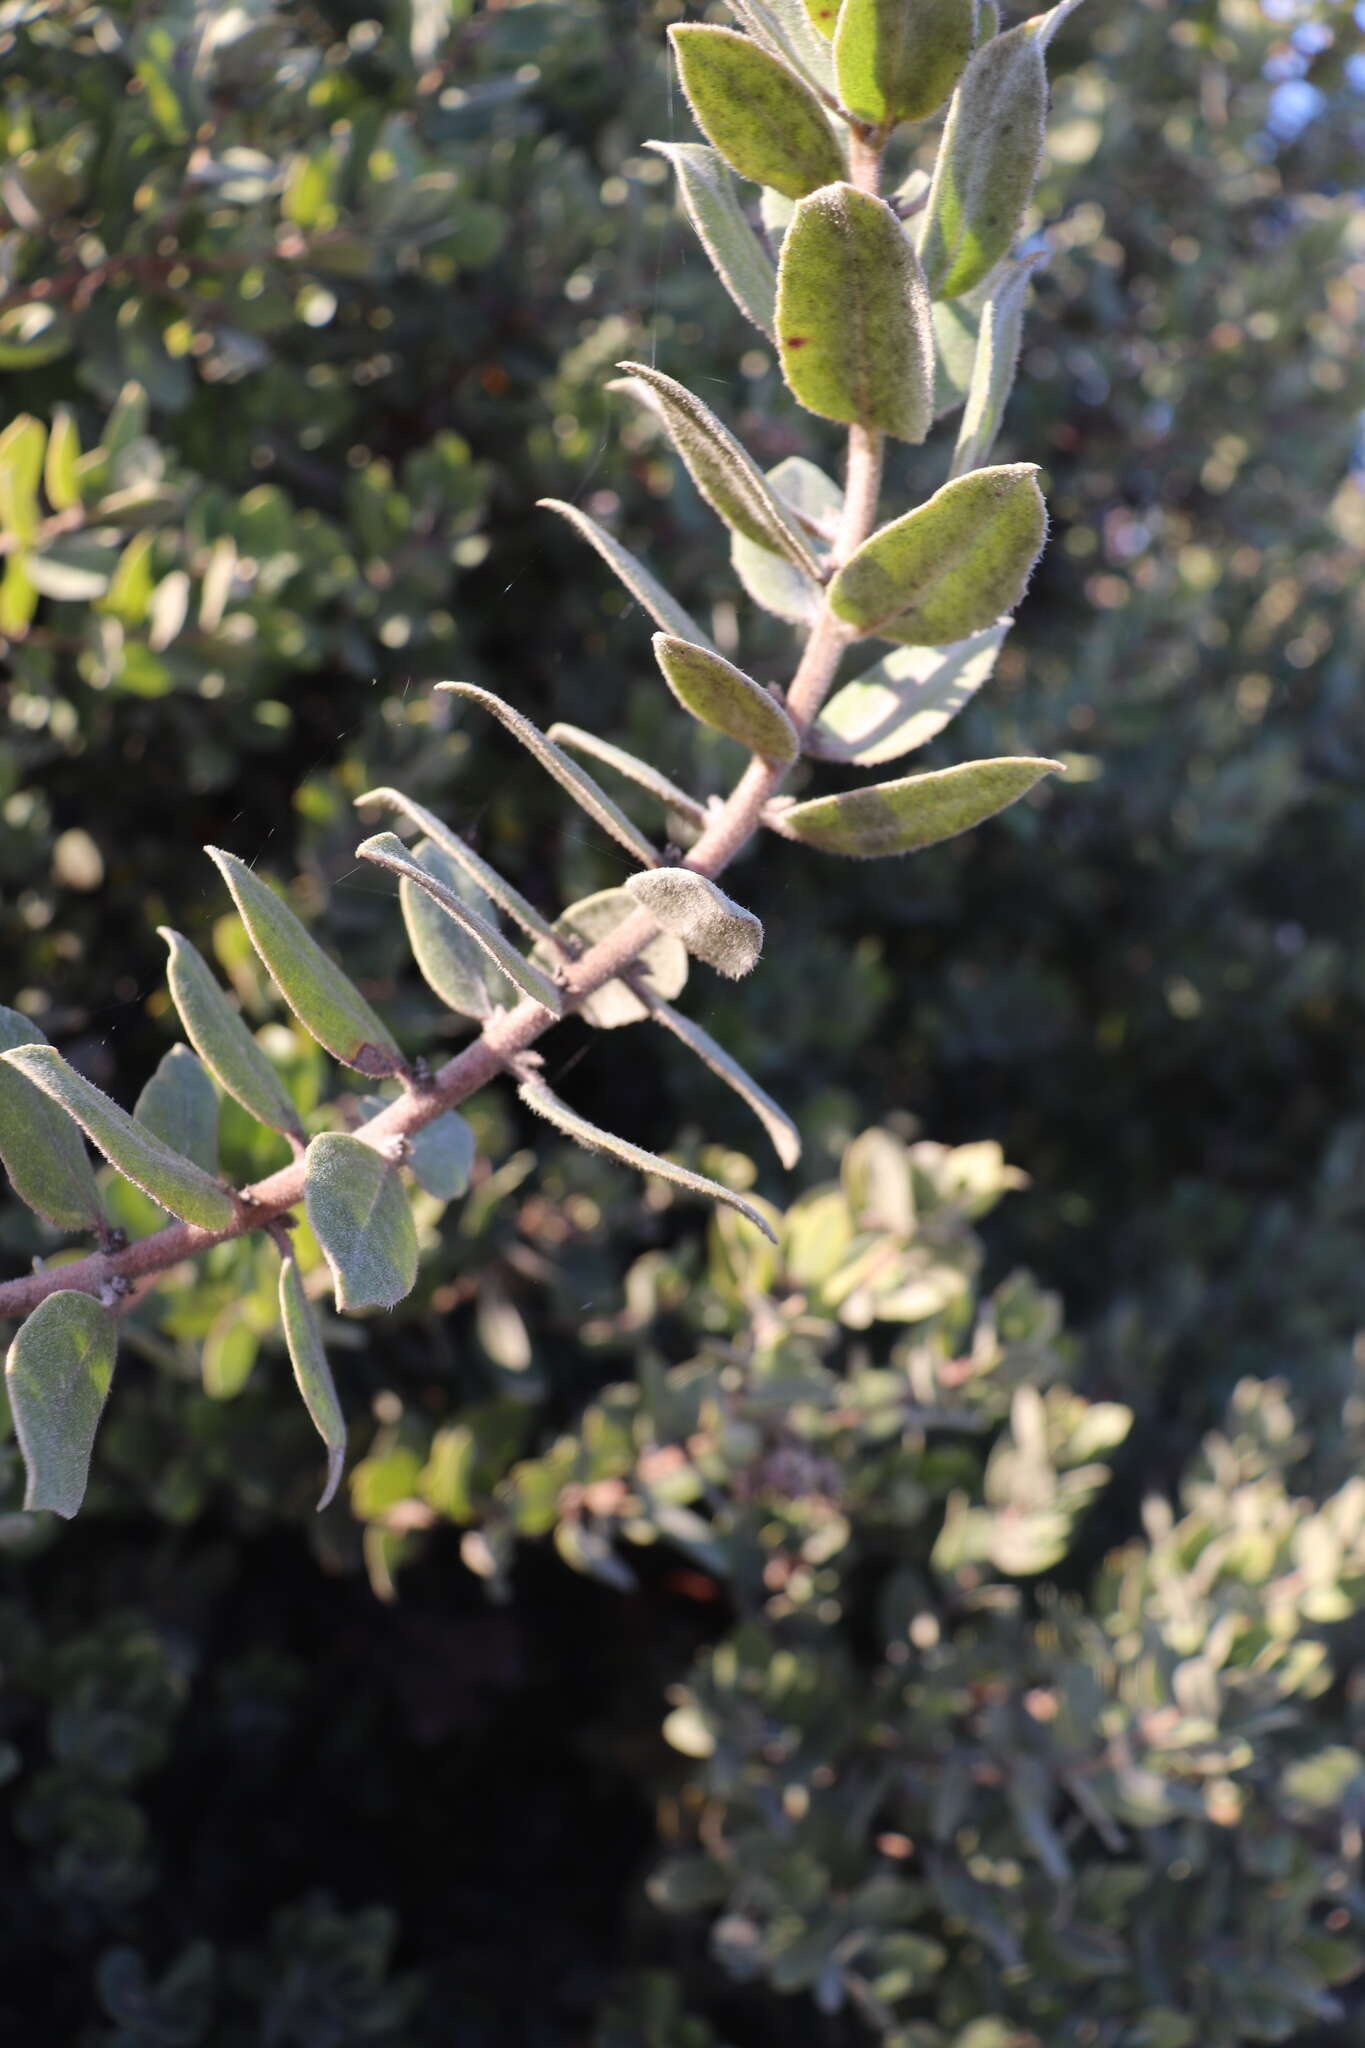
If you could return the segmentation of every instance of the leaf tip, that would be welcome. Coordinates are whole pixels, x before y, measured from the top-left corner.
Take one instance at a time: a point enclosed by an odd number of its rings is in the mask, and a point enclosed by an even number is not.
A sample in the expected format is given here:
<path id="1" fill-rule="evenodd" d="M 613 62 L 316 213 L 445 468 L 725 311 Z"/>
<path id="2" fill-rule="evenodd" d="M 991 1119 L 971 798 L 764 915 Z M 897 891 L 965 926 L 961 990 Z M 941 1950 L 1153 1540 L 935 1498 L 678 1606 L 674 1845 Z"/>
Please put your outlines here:
<path id="1" fill-rule="evenodd" d="M 326 1478 L 324 1488 L 317 1504 L 316 1512 L 321 1515 L 335 1498 L 343 1474 L 345 1459 L 345 1444 L 329 1447 Z"/>

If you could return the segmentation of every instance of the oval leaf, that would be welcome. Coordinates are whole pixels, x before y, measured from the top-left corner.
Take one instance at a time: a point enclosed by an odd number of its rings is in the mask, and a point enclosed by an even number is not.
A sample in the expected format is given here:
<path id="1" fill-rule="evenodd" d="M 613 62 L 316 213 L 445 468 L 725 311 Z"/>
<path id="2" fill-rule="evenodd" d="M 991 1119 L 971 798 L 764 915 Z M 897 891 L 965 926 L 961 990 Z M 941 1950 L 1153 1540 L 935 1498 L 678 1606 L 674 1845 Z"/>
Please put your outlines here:
<path id="1" fill-rule="evenodd" d="M 0 1060 L 0 1158 L 17 1196 L 45 1220 L 65 1230 L 102 1229 L 103 1217 L 93 1171 L 78 1128 L 68 1115 L 13 1067 Z M 0 1005 L 0 1053 L 26 1045 L 47 1045 L 45 1035 L 24 1015 Z"/>
<path id="2" fill-rule="evenodd" d="M 900 757 L 930 741 L 959 713 L 991 675 L 1008 626 L 1001 622 L 954 645 L 942 648 L 900 647 L 831 697 L 806 741 L 806 751 L 820 759 L 874 766 Z"/>
<path id="3" fill-rule="evenodd" d="M 509 883 L 433 813 L 414 800 L 393 788 L 379 787 L 354 799 L 357 809 L 383 804 L 398 811 L 462 867 L 471 880 L 516 921 L 531 936 L 548 936 L 553 932 L 550 922 Z"/>
<path id="4" fill-rule="evenodd" d="M 731 535 L 731 564 L 748 595 L 765 610 L 794 623 L 812 624 L 823 602 L 823 587 L 788 559 L 756 544 L 737 532 Z M 820 544 L 834 540 L 845 499 L 842 489 L 812 462 L 800 457 L 787 457 L 766 473 L 766 481 L 778 498 L 794 514 L 799 525 Z"/>
<path id="5" fill-rule="evenodd" d="M 777 302 L 778 341 L 784 378 L 801 404 L 820 416 L 882 432 L 913 443 L 922 442 L 933 420 L 933 338 L 929 297 L 914 253 L 897 217 L 884 202 L 843 182 L 815 191 L 799 203 L 782 245 Z"/>
<path id="6" fill-rule="evenodd" d="M 218 1173 L 218 1099 L 207 1070 L 187 1047 L 176 1045 L 166 1053 L 135 1103 L 134 1115 L 141 1124 L 175 1152 L 193 1161 L 210 1178 Z"/>
<path id="7" fill-rule="evenodd" d="M 704 827 L 709 817 L 705 805 L 682 790 L 659 770 L 623 749 L 573 725 L 556 723 L 546 732 L 549 740 L 600 761 L 651 793 L 670 809 L 698 828 Z"/>
<path id="8" fill-rule="evenodd" d="M 556 512 L 565 519 L 587 540 L 614 571 L 625 587 L 662 629 L 708 644 L 710 639 L 639 560 L 610 534 L 587 515 L 566 502 L 551 498 L 537 500 L 539 506 Z"/>
<path id="9" fill-rule="evenodd" d="M 393 1165 L 361 1140 L 343 1133 L 322 1133 L 311 1141 L 305 1155 L 305 1203 L 308 1219 L 332 1271 L 338 1309 L 390 1308 L 406 1297 L 415 1283 L 418 1259 L 416 1231 L 402 1184 Z"/>
<path id="10" fill-rule="evenodd" d="M 609 889 L 580 900 L 567 909 L 556 926 L 557 934 L 587 949 L 612 934 L 638 907 L 625 889 Z M 688 969 L 687 950 L 678 938 L 664 932 L 644 945 L 632 965 L 642 973 L 650 989 L 666 1000 L 678 994 L 686 984 Z M 613 979 L 580 1001 L 579 1014 L 597 1029 L 612 1029 L 643 1020 L 648 1014 L 643 1000 L 625 980 Z"/>
<path id="11" fill-rule="evenodd" d="M 1047 257 L 1043 252 L 1001 266 L 982 313 L 971 378 L 950 473 L 955 478 L 983 466 L 996 438 L 1016 373 L 1026 298 L 1032 273 Z"/>
<path id="12" fill-rule="evenodd" d="M 80 490 L 77 467 L 81 457 L 79 430 L 73 414 L 65 405 L 58 405 L 54 410 L 44 464 L 44 488 L 49 501 L 55 511 L 64 511 L 80 504 Z"/>
<path id="13" fill-rule="evenodd" d="M 355 849 L 358 857 L 389 869 L 423 893 L 530 997 L 555 1016 L 563 1013 L 564 999 L 556 985 L 531 964 L 434 872 L 421 865 L 392 833 L 382 833 L 363 842 Z"/>
<path id="14" fill-rule="evenodd" d="M 346 1427 L 316 1316 L 307 1296 L 293 1255 L 282 1258 L 279 1286 L 280 1311 L 287 1348 L 297 1385 L 309 1414 L 328 1451 L 327 1476 L 317 1511 L 322 1512 L 334 1497 L 342 1475 L 347 1441 Z"/>
<path id="15" fill-rule="evenodd" d="M 467 1191 L 477 1148 L 474 1130 L 457 1112 L 449 1111 L 438 1116 L 413 1134 L 405 1163 L 420 1186 L 429 1194 L 442 1202 L 456 1199 Z"/>
<path id="16" fill-rule="evenodd" d="M 518 1092 L 526 1105 L 589 1150 L 602 1151 L 645 1173 L 653 1174 L 733 1208 L 774 1242 L 778 1241 L 770 1225 L 757 1209 L 722 1185 L 629 1143 L 577 1115 L 540 1080 L 523 1082 Z"/>
<path id="17" fill-rule="evenodd" d="M 680 937 L 690 953 L 730 979 L 741 978 L 753 969 L 761 953 L 764 935 L 762 923 L 755 915 L 735 903 L 709 879 L 685 867 L 670 867 L 631 877 L 625 886 L 629 894 L 644 906 L 663 929 Z"/>
<path id="18" fill-rule="evenodd" d="M 333 960 L 321 949 L 289 907 L 237 857 L 211 845 L 205 849 L 223 874 L 253 945 L 291 1009 L 310 1034 L 337 1060 L 377 1079 L 402 1072 L 404 1064 L 399 1048 L 377 1015 Z"/>
<path id="19" fill-rule="evenodd" d="M 24 1507 L 30 1510 L 49 1510 L 69 1519 L 77 1513 L 85 1493 L 94 1439 L 112 1377 L 116 1351 L 116 1327 L 112 1315 L 88 1293 L 61 1290 L 46 1297 L 18 1331 L 6 1357 L 6 1381 L 11 1412 L 27 1475 Z"/>
<path id="20" fill-rule="evenodd" d="M 692 24 L 671 26 L 669 34 L 686 98 L 699 128 L 738 174 L 794 198 L 844 175 L 840 150 L 818 99 L 793 71 L 749 38 L 724 27 Z"/>
<path id="21" fill-rule="evenodd" d="M 703 145 L 651 142 L 645 146 L 668 158 L 676 172 L 680 198 L 688 218 L 714 268 L 736 305 L 763 333 L 773 336 L 776 278 L 773 263 L 742 210 L 728 168 L 718 152 Z"/>
<path id="22" fill-rule="evenodd" d="M 656 1020 L 697 1054 L 704 1064 L 745 1101 L 764 1127 L 783 1166 L 791 1170 L 799 1160 L 801 1149 L 799 1133 L 790 1118 L 756 1081 L 699 1025 L 665 1003 L 650 1000 L 650 1010 Z"/>
<path id="23" fill-rule="evenodd" d="M 476 703 L 496 717 L 517 738 L 595 821 L 646 866 L 660 865 L 660 854 L 590 776 L 545 737 L 538 727 L 492 693 L 465 682 L 439 682 L 436 687 Z"/>
<path id="24" fill-rule="evenodd" d="M 171 1149 L 74 1069 L 52 1047 L 45 1044 L 20 1047 L 2 1057 L 70 1115 L 115 1168 L 161 1206 L 180 1219 L 212 1232 L 229 1228 L 236 1221 L 237 1205 L 224 1187 L 188 1159 Z"/>
<path id="25" fill-rule="evenodd" d="M 719 655 L 662 634 L 654 636 L 653 647 L 662 672 L 674 696 L 694 717 L 769 760 L 789 763 L 797 758 L 800 746 L 796 730 L 786 712 L 767 691 Z"/>
<path id="26" fill-rule="evenodd" d="M 1018 603 L 1046 538 L 1046 509 L 1036 481 L 1036 464 L 1017 464 L 984 469 L 945 484 L 927 503 L 879 530 L 857 550 L 830 585 L 830 603 L 837 616 L 864 632 L 907 644 L 939 646 L 961 640 L 993 623 Z"/>
<path id="27" fill-rule="evenodd" d="M 752 459 L 709 409 L 680 383 L 633 361 L 619 365 L 635 383 L 644 386 L 668 433 L 703 498 L 725 523 L 760 546 L 786 557 L 811 578 L 819 577 L 818 564 L 791 516 L 774 495 Z"/>
<path id="28" fill-rule="evenodd" d="M 971 289 L 1007 253 L 1021 225 L 1041 163 L 1047 95 L 1043 43 L 1028 22 L 989 40 L 972 58 L 953 99 L 938 151 L 918 249 L 926 281 L 934 299 L 951 298 Z"/>
<path id="29" fill-rule="evenodd" d="M 462 1016 L 485 1020 L 497 1006 L 515 1000 L 507 976 L 494 966 L 485 948 L 439 906 L 430 894 L 405 874 L 399 881 L 400 903 L 413 955 L 426 982 L 447 1006 Z M 433 841 L 421 840 L 412 850 L 412 859 L 485 924 L 495 932 L 493 905 L 455 860 Z"/>
<path id="30" fill-rule="evenodd" d="M 879 124 L 922 119 L 937 110 L 952 92 L 973 50 L 977 28 L 977 0 L 848 0 L 842 0 L 834 42 L 835 67 L 841 103 L 862 121 Z"/>
<path id="31" fill-rule="evenodd" d="M 168 927 L 157 928 L 169 949 L 168 984 L 180 1020 L 199 1057 L 229 1095 L 262 1124 L 301 1142 L 303 1135 L 302 1123 L 276 1071 L 217 982 L 198 950 L 181 934 Z"/>
<path id="32" fill-rule="evenodd" d="M 799 804 L 783 814 L 782 829 L 804 843 L 825 851 L 863 859 L 911 852 L 965 832 L 1022 797 L 1048 774 L 1065 772 L 1062 763 L 1044 758 L 1021 757 L 969 762 L 950 768 Z"/>

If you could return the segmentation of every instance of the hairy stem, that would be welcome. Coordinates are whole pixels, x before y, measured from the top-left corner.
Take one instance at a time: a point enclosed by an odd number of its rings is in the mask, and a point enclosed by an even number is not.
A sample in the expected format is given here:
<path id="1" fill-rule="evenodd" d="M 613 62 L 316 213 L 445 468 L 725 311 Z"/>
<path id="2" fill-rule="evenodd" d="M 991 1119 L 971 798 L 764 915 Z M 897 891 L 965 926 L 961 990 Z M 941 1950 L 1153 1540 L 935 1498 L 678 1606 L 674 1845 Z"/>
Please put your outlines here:
<path id="1" fill-rule="evenodd" d="M 235 1223 L 217 1232 L 177 1221 L 119 1251 L 93 1253 L 83 1259 L 0 1284 L 0 1318 L 27 1316 L 49 1293 L 81 1289 L 125 1308 L 144 1294 L 155 1276 L 216 1243 L 280 1223 L 304 1196 L 305 1161 L 300 1158 L 240 1193 Z M 528 999 L 490 1019 L 477 1039 L 443 1065 L 426 1087 L 406 1092 L 352 1135 L 391 1157 L 395 1139 L 409 1138 L 444 1111 L 457 1107 L 502 1072 L 512 1070 L 556 1021 L 538 1004 Z M 784 781 L 785 767 L 754 757 L 688 854 L 684 865 L 712 880 L 729 866 L 761 827 L 765 807 Z M 842 653 L 855 634 L 824 603 L 815 620 L 786 694 L 786 708 L 803 736 L 833 684 Z M 835 562 L 844 562 L 875 526 L 882 460 L 882 435 L 854 425 L 848 435 L 845 504 L 834 548 Z M 631 966 L 659 927 L 641 908 L 562 971 L 571 1008 Z M 876 194 L 880 188 L 881 136 L 851 131 L 850 175 L 861 188 Z M 119 1289 L 118 1281 L 133 1283 L 130 1292 Z"/>

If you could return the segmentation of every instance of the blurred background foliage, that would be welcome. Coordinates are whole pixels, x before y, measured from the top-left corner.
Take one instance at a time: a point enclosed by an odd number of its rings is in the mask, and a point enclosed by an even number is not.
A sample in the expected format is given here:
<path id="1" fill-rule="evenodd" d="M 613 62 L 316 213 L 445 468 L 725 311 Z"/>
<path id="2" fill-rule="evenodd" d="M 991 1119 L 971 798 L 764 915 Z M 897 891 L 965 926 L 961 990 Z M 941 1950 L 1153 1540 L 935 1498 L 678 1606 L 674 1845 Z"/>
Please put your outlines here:
<path id="1" fill-rule="evenodd" d="M 703 1020 L 799 1118 L 807 1154 L 795 1186 L 750 1158 L 733 1102 L 669 1046 L 561 1030 L 550 1053 L 584 1110 L 779 1205 L 781 1251 L 532 1131 L 498 1092 L 472 1104 L 480 1161 L 460 1203 L 419 1197 L 424 1280 L 394 1318 L 329 1330 L 353 1437 L 348 1497 L 316 1521 L 317 1448 L 252 1302 L 263 1281 L 245 1244 L 171 1277 L 132 1322 L 82 1519 L 23 1518 L 14 1445 L 0 1441 L 0 2033 L 123 2048 L 374 2043 L 675 2048 L 886 2041 L 904 2048 L 1154 2048 L 1359 2038 L 1365 1439 L 1365 926 L 1361 603 L 1365 80 L 1357 9 L 1323 0 L 1089 3 L 1058 38 L 1042 270 L 999 456 L 1043 462 L 1054 538 L 992 685 L 935 754 L 1063 754 L 1067 786 L 906 867 L 752 861 L 742 889 L 770 933 L 762 971 L 737 992 L 712 988 Z M 331 1122 L 322 1057 L 286 1027 L 198 848 L 217 840 L 280 878 L 415 1049 L 457 1029 L 414 977 L 388 891 L 355 873 L 356 793 L 396 783 L 467 831 L 546 910 L 620 879 L 618 858 L 488 729 L 472 735 L 424 685 L 454 674 L 625 741 L 704 794 L 734 765 L 651 681 L 644 620 L 535 498 L 565 496 L 614 526 L 748 665 L 781 674 L 787 630 L 742 606 L 716 529 L 650 430 L 602 389 L 618 357 L 646 354 L 703 388 L 762 459 L 832 452 L 712 278 L 645 138 L 687 137 L 654 0 L 319 0 L 300 8 L 9 0 L 0 9 L 0 634 L 0 928 L 8 999 L 127 1104 L 170 1042 L 158 921 L 212 952 L 315 1123 Z M 277 1163 L 271 1140 L 225 1104 L 224 1164 L 245 1179 Z M 52 1249 L 23 1209 L 0 1209 L 6 1271 Z M 941 480 L 939 443 L 899 454 L 899 501 Z M 118 1220 L 147 1228 L 147 1204 L 107 1174 Z"/>

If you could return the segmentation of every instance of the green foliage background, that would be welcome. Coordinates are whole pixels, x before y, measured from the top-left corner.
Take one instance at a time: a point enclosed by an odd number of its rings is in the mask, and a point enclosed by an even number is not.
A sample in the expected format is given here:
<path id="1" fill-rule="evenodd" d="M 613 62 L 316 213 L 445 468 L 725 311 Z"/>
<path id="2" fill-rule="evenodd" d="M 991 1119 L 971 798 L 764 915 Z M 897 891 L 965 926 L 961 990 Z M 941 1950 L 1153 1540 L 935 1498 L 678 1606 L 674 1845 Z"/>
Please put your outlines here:
<path id="1" fill-rule="evenodd" d="M 228 1246 L 138 1312 L 77 1524 L 23 1518 L 14 1445 L 0 1442 L 1 2033 L 104 2044 L 695 2044 L 769 2041 L 1144 2048 L 1270 2040 L 1346 2044 L 1361 2026 L 1360 1717 L 1365 936 L 1360 481 L 1363 109 L 1344 6 L 1088 4 L 1058 38 L 1044 216 L 1058 221 L 997 459 L 1043 462 L 1054 538 L 993 682 L 933 760 L 1026 750 L 1069 759 L 1066 787 L 910 864 L 750 863 L 743 887 L 769 930 L 761 972 L 710 997 L 704 1022 L 799 1118 L 808 1152 L 796 1185 L 751 1162 L 735 1106 L 673 1047 L 564 1028 L 551 1054 L 585 1112 L 793 1209 L 772 1267 L 730 1229 L 528 1129 L 508 1093 L 472 1105 L 483 1164 L 464 1204 L 420 1213 L 430 1257 L 398 1315 L 330 1333 L 354 1447 L 349 1499 L 314 1523 L 317 1451 L 275 1351 L 252 1358 L 250 1250 Z M 633 744 L 702 794 L 726 784 L 727 743 L 682 730 L 652 674 L 643 619 L 535 498 L 565 496 L 612 524 L 727 645 L 737 594 L 715 526 L 651 433 L 602 390 L 618 357 L 649 354 L 707 394 L 760 458 L 832 452 L 711 276 L 643 139 L 690 134 L 661 53 L 670 7 L 603 0 L 224 9 L 18 4 L 0 9 L 0 386 L 5 416 L 71 411 L 122 498 L 116 590 L 80 596 L 81 537 L 55 531 L 38 609 L 12 572 L 0 587 L 0 928 L 8 993 L 99 1083 L 130 1104 L 172 1035 L 155 925 L 169 922 L 215 955 L 311 1109 L 324 1062 L 282 1024 L 199 847 L 214 840 L 276 875 L 414 1047 L 456 1028 L 414 978 L 387 891 L 354 872 L 355 794 L 391 782 L 453 819 L 546 910 L 620 878 L 619 862 L 492 729 L 464 727 L 424 685 L 451 674 Z M 6 1271 L 51 1248 L 23 1209 L 0 1210 Z M 225 1151 L 244 1177 L 276 1162 L 265 1135 L 225 1117 Z M 901 451 L 892 485 L 907 503 L 939 482 L 937 447 Z M 876 1234 L 883 1280 L 855 1286 L 841 1261 L 854 1224 Z M 887 1434 L 893 1369 L 911 1374 L 924 1409 Z M 1319 95 L 1298 130 L 1282 88 L 1302 71 Z M 746 616 L 746 644 L 777 660 L 785 629 Z"/>

